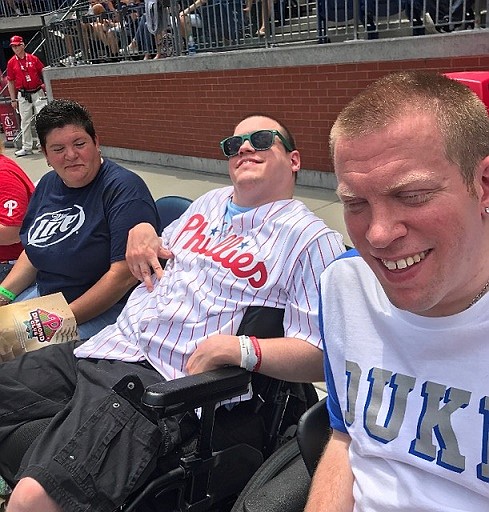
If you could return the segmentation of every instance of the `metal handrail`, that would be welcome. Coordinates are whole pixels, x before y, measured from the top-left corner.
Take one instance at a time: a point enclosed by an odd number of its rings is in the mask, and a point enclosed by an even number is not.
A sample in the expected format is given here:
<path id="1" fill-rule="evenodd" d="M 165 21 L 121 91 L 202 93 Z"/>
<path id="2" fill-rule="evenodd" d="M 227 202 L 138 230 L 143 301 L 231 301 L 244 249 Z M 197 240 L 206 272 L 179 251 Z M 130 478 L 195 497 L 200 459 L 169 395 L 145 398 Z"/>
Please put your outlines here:
<path id="1" fill-rule="evenodd" d="M 197 52 L 222 51 L 262 47 L 267 48 L 283 44 L 311 43 L 377 38 L 384 33 L 389 37 L 419 35 L 426 33 L 446 32 L 462 28 L 486 28 L 485 18 L 489 5 L 489 0 L 277 0 L 273 9 L 268 12 L 268 0 L 255 0 L 248 15 L 243 14 L 243 0 L 203 0 L 202 6 L 186 18 L 193 36 Z M 127 6 L 118 3 L 116 11 L 106 13 L 102 20 L 96 16 L 88 17 L 81 9 L 87 0 L 76 0 L 70 8 L 54 19 L 52 14 L 42 16 L 43 28 L 33 39 L 36 43 L 35 53 L 44 47 L 49 66 L 72 64 L 78 59 L 81 63 L 113 62 L 156 55 L 164 46 L 167 55 L 181 56 L 187 54 L 186 42 L 187 28 L 182 33 L 179 12 L 190 7 L 194 0 L 161 0 L 159 13 L 167 25 L 154 36 L 148 32 L 141 38 L 137 33 L 137 21 L 131 22 Z M 66 42 L 69 37 L 76 50 L 76 55 L 69 55 Z M 256 29 L 263 24 L 262 15 L 265 19 L 265 35 L 257 34 Z M 144 26 L 144 21 L 139 18 L 139 24 Z"/>

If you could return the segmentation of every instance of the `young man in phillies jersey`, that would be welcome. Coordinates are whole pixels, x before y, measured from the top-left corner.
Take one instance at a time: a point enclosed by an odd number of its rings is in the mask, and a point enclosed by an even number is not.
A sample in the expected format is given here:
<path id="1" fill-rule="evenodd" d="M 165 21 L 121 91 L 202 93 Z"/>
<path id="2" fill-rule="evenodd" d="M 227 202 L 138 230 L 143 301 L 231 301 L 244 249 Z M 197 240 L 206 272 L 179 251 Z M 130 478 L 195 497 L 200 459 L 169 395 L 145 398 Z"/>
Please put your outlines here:
<path id="1" fill-rule="evenodd" d="M 333 125 L 330 140 L 338 182 L 338 194 L 343 203 L 345 222 L 356 251 L 334 261 L 321 276 L 322 318 L 329 414 L 333 433 L 315 474 L 306 512 L 409 512 L 479 512 L 489 510 L 489 394 L 488 377 L 489 342 L 489 118 L 483 102 L 463 84 L 434 73 L 412 71 L 395 73 L 379 79 L 348 104 Z"/>
<path id="2" fill-rule="evenodd" d="M 122 504 L 130 492 L 143 484 L 165 446 L 174 446 L 195 419 L 187 417 L 166 423 L 165 433 L 127 400 L 118 396 L 128 375 L 140 380 L 143 386 L 226 365 L 236 365 L 271 376 L 303 382 L 323 379 L 322 354 L 318 322 L 318 277 L 325 266 L 345 250 L 341 237 L 292 196 L 301 159 L 292 137 L 283 124 L 267 116 L 255 115 L 240 121 L 233 134 L 221 143 L 228 160 L 232 186 L 210 192 L 198 199 L 158 237 L 147 223 L 133 229 L 129 251 L 132 271 L 144 281 L 132 294 L 116 322 L 74 349 L 70 343 L 47 347 L 0 366 L 0 418 L 9 418 L 0 424 L 0 441 L 27 418 L 55 416 L 46 431 L 35 442 L 16 478 L 18 482 L 9 501 L 9 512 L 40 510 L 47 512 L 111 512 Z M 235 335 L 248 306 L 266 306 L 284 309 L 284 338 L 266 339 Z M 163 273 L 157 258 L 158 253 L 169 260 Z M 0 452 L 0 474 L 6 469 Z M 149 273 L 149 265 L 157 272 L 153 277 Z"/>

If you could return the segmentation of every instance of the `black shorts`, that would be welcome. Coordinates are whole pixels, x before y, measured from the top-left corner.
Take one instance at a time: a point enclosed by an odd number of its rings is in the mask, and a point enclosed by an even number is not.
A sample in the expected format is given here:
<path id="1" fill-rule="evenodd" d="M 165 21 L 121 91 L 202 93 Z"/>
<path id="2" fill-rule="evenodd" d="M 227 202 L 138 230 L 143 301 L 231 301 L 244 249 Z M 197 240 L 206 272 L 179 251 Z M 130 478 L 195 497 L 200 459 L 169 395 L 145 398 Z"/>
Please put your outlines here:
<path id="1" fill-rule="evenodd" d="M 38 481 L 48 493 L 63 509 L 72 512 L 84 511 L 109 512 L 120 506 L 131 492 L 143 483 L 154 468 L 158 458 L 175 448 L 181 441 L 181 425 L 186 433 L 194 432 L 197 421 L 194 415 L 185 415 L 160 423 L 152 412 L 139 406 L 143 387 L 165 380 L 149 364 L 129 363 L 108 360 L 78 359 L 73 356 L 73 343 L 68 343 L 44 348 L 0 365 L 0 442 L 19 425 L 29 420 L 47 417 L 53 417 L 47 428 L 28 450 L 16 478 L 31 477 Z M 0 473 L 3 467 L 0 452 Z"/>

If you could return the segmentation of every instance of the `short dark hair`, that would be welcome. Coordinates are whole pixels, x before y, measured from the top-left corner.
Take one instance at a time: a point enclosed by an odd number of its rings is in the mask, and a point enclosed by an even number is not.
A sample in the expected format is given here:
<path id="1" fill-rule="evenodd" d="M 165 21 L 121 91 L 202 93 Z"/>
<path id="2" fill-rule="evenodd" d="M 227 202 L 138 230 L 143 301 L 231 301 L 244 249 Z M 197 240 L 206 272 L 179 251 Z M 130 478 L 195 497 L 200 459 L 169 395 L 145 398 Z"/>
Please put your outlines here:
<path id="1" fill-rule="evenodd" d="M 292 150 L 296 150 L 296 144 L 293 136 L 290 131 L 284 123 L 280 120 L 270 115 L 260 112 L 255 112 L 257 113 L 252 113 L 245 116 L 236 124 L 236 126 L 247 119 L 254 117 L 261 117 L 269 119 L 276 123 L 280 125 L 280 131 L 289 144 Z M 287 148 L 284 149 L 288 152 Z"/>
<path id="2" fill-rule="evenodd" d="M 53 129 L 60 128 L 69 125 L 75 125 L 83 128 L 95 143 L 96 135 L 95 128 L 90 114 L 87 108 L 76 101 L 63 99 L 57 99 L 49 103 L 37 114 L 35 124 L 41 147 L 45 149 L 47 136 Z"/>

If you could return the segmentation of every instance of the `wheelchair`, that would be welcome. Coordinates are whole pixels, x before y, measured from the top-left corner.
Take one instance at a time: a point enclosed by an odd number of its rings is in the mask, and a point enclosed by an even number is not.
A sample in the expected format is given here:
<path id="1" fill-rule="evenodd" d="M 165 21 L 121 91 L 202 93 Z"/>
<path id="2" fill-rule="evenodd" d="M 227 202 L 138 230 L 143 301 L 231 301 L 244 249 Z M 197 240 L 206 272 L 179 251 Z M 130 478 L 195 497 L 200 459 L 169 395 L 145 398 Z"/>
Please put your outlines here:
<path id="1" fill-rule="evenodd" d="M 150 386 L 142 394 L 142 404 L 157 411 L 161 418 L 200 408 L 202 412 L 197 435 L 174 452 L 170 457 L 166 456 L 145 485 L 134 492 L 120 508 L 120 512 L 180 512 L 229 511 L 240 492 L 262 464 L 282 445 L 295 436 L 297 422 L 304 411 L 317 402 L 317 395 L 312 384 L 291 383 L 253 374 L 235 366 L 220 369 Z M 283 310 L 253 306 L 248 308 L 239 328 L 238 334 L 250 334 L 263 338 L 283 336 Z M 30 445 L 51 420 L 47 418 L 23 425 L 7 438 L 0 447 L 4 460 L 8 460 L 9 475 L 14 475 Z M 230 408 L 216 405 L 224 400 L 243 394 L 251 383 L 254 390 L 254 398 Z M 14 483 L 5 474 L 8 483 Z"/>
<path id="2" fill-rule="evenodd" d="M 324 398 L 316 403 L 301 416 L 298 424 L 296 437 L 280 448 L 261 466 L 250 480 L 232 507 L 231 512 L 302 512 L 305 507 L 312 478 L 322 453 L 331 435 L 329 417 Z"/>

